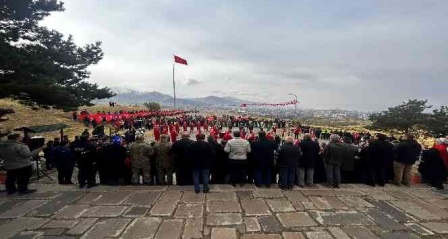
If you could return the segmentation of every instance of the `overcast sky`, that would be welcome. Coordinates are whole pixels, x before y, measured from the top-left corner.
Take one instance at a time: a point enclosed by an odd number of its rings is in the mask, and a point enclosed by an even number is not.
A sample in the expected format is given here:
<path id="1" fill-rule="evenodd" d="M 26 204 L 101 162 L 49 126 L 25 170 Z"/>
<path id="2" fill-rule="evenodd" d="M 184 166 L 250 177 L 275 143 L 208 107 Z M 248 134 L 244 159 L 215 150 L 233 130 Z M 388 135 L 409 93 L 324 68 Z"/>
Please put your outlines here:
<path id="1" fill-rule="evenodd" d="M 253 101 L 274 103 L 293 99 L 287 93 L 296 93 L 303 108 L 333 108 L 371 110 L 381 110 L 412 98 L 427 99 L 434 105 L 448 105 L 448 0 L 291 0 L 273 1 L 251 0 L 220 1 L 172 0 L 65 0 L 65 12 L 53 14 L 45 20 L 44 24 L 65 34 L 73 34 L 78 45 L 102 40 L 105 57 L 99 64 L 92 67 L 91 81 L 104 86 L 126 88 L 172 94 L 172 73 L 173 53 L 187 60 L 190 66 L 175 65 L 178 97 L 230 96 Z"/>

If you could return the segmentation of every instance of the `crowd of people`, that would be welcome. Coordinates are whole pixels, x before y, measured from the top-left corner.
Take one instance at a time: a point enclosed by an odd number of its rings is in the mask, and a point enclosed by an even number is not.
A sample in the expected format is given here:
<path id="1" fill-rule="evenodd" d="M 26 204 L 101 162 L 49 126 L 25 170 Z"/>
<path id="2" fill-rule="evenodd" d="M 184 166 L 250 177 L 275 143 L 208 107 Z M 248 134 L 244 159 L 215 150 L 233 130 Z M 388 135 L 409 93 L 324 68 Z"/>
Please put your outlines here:
<path id="1" fill-rule="evenodd" d="M 341 183 L 365 183 L 372 186 L 383 186 L 390 181 L 396 185 L 410 186 L 413 165 L 420 160 L 418 169 L 424 181 L 437 188 L 442 189 L 447 176 L 448 160 L 448 137 L 439 139 L 434 147 L 424 150 L 411 134 L 405 134 L 399 139 L 377 133 L 373 138 L 369 133 L 334 132 L 300 125 L 292 127 L 281 121 L 266 122 L 252 118 L 227 116 L 219 117 L 213 116 L 207 117 L 186 115 L 182 117 L 163 118 L 153 118 L 152 125 L 154 139 L 150 143 L 144 132 L 136 130 L 134 123 L 143 118 L 133 119 L 125 136 L 115 135 L 91 136 L 87 129 L 71 143 L 67 137 L 61 140 L 49 142 L 44 150 L 48 167 L 55 167 L 58 171 L 58 183 L 63 184 L 73 184 L 72 178 L 75 166 L 78 168 L 78 183 L 80 188 L 97 186 L 98 184 L 113 185 L 138 184 L 153 185 L 193 185 L 197 193 L 201 192 L 200 183 L 205 194 L 209 191 L 209 184 L 231 184 L 236 187 L 252 182 L 258 187 L 269 187 L 273 184 L 278 184 L 281 189 L 290 190 L 295 186 L 302 187 L 312 187 L 316 183 L 324 183 L 327 187 L 338 188 Z M 22 137 L 17 134 L 10 134 L 7 141 L 0 142 L 0 157 L 4 160 L 7 173 L 6 186 L 8 193 L 30 193 L 27 187 L 31 173 L 29 157 L 37 153 L 42 147 L 31 152 L 26 145 L 21 143 Z M 193 132 L 196 132 L 196 141 L 191 139 Z M 265 130 L 264 126 L 271 126 L 270 130 Z M 222 126 L 228 127 L 224 132 Z"/>

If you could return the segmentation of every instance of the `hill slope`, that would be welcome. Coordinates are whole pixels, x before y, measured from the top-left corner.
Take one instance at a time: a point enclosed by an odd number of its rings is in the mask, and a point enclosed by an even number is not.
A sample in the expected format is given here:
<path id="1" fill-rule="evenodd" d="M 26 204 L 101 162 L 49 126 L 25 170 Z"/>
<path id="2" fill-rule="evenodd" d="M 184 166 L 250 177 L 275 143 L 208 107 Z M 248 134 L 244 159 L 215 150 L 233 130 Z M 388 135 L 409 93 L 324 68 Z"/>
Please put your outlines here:
<path id="1" fill-rule="evenodd" d="M 7 99 L 0 99 L 0 108 L 11 108 L 16 112 L 14 113 L 6 115 L 7 120 L 0 123 L 0 131 L 10 131 L 16 128 L 27 126 L 46 125 L 50 124 L 63 123 L 68 125 L 71 127 L 64 130 L 64 133 L 73 139 L 75 135 L 80 135 L 85 128 L 85 127 L 82 123 L 71 121 L 71 112 L 63 112 L 62 110 L 48 109 L 42 109 L 34 110 L 15 101 Z M 85 109 L 90 112 L 94 113 L 98 111 L 109 111 L 128 110 L 126 111 L 135 110 L 140 110 L 145 108 L 139 107 L 130 107 L 122 106 L 111 108 L 109 106 L 101 105 L 89 107 L 80 107 L 80 110 Z M 37 135 L 42 136 L 49 138 L 59 137 L 59 132 L 50 132 Z"/>

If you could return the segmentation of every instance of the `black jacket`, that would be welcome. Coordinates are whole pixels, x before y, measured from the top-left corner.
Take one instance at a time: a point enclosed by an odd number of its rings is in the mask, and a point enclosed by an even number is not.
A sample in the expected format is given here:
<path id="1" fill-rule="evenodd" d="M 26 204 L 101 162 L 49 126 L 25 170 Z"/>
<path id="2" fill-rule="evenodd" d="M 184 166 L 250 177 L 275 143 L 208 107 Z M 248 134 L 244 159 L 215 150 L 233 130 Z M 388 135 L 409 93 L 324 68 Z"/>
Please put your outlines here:
<path id="1" fill-rule="evenodd" d="M 375 141 L 369 145 L 369 148 L 367 152 L 367 162 L 366 160 L 367 165 L 373 167 L 373 166 L 384 167 L 389 165 L 393 160 L 394 151 L 393 146 L 392 144 L 386 141 L 382 140 L 377 140 Z"/>
<path id="2" fill-rule="evenodd" d="M 420 154 L 421 150 L 421 146 L 417 141 L 413 140 L 406 140 L 400 143 L 399 143 L 395 149 L 395 160 L 398 162 L 406 164 L 414 164 L 417 160 Z"/>
<path id="3" fill-rule="evenodd" d="M 432 149 L 424 151 L 422 155 L 422 160 L 419 166 L 418 170 L 433 186 L 442 185 L 448 174 L 447 170 L 445 169 L 445 165 L 440 153 L 437 149 L 433 148 Z"/>
<path id="4" fill-rule="evenodd" d="M 296 168 L 298 167 L 301 156 L 301 150 L 299 146 L 294 145 L 291 143 L 286 143 L 280 147 L 279 152 L 277 164 L 280 167 L 292 167 Z"/>
<path id="5" fill-rule="evenodd" d="M 319 158 L 320 147 L 318 143 L 309 139 L 301 141 L 299 145 L 301 149 L 302 153 L 302 157 L 298 165 L 299 168 L 314 168 L 315 164 L 315 163 Z"/>
<path id="6" fill-rule="evenodd" d="M 175 142 L 173 144 L 171 148 L 171 153 L 175 156 L 174 160 L 175 168 L 177 169 L 181 168 L 182 169 L 189 168 L 189 156 L 187 153 L 187 149 L 189 145 L 190 145 L 195 142 L 191 139 L 187 139 L 183 138 L 182 139 Z"/>
<path id="7" fill-rule="evenodd" d="M 211 165 L 214 160 L 214 150 L 212 146 L 208 143 L 203 141 L 197 141 L 188 146 L 187 151 L 188 155 L 189 155 L 192 168 L 197 170 L 200 169 L 210 169 Z"/>
<path id="8" fill-rule="evenodd" d="M 259 139 L 255 141 L 251 144 L 251 158 L 253 158 L 255 166 L 274 166 L 274 152 L 277 148 L 277 147 L 276 143 L 265 138 L 261 139 Z"/>

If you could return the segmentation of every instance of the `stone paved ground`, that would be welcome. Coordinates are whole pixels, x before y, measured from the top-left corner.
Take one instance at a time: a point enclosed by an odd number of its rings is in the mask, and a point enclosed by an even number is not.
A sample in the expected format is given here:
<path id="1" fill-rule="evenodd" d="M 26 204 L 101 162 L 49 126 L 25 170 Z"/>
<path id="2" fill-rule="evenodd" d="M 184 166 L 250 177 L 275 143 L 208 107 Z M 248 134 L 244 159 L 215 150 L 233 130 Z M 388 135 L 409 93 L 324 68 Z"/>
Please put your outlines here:
<path id="1" fill-rule="evenodd" d="M 245 239 L 319 239 L 334 238 L 343 239 L 358 238 L 362 239 L 377 238 L 391 239 L 412 238 L 448 238 L 448 191 L 435 191 L 422 185 L 406 188 L 388 185 L 384 188 L 373 188 L 362 185 L 348 184 L 337 190 L 329 189 L 320 186 L 310 189 L 298 189 L 284 192 L 278 189 L 257 189 L 251 185 L 236 189 L 228 185 L 213 185 L 209 194 L 194 194 L 192 187 L 131 186 L 115 187 L 100 186 L 90 190 L 80 190 L 73 186 L 65 186 L 40 184 L 31 186 L 39 189 L 38 193 L 26 196 L 7 196 L 4 192 L 0 194 L 0 238 L 158 238 L 174 239 L 178 238 Z"/>

